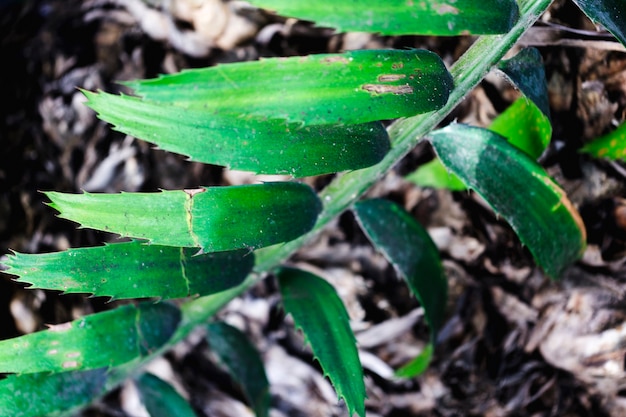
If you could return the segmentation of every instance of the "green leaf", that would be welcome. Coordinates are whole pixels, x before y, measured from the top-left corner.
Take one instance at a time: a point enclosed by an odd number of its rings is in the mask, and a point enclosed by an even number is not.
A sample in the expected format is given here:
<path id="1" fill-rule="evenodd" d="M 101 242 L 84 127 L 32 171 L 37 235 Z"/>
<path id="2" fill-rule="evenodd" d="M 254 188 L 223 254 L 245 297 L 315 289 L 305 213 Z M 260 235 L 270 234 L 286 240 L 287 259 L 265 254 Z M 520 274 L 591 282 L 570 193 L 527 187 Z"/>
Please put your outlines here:
<path id="1" fill-rule="evenodd" d="M 494 132 L 506 137 L 511 144 L 528 154 L 531 158 L 536 159 L 541 155 L 549 144 L 552 133 L 552 126 L 547 116 L 539 110 L 539 109 L 533 102 L 524 97 L 520 97 L 493 121 L 489 129 Z"/>
<path id="2" fill-rule="evenodd" d="M 192 190 L 164 191 L 157 193 L 85 194 L 45 193 L 52 202 L 51 206 L 60 212 L 60 217 L 74 221 L 86 227 L 107 231 L 125 236 L 146 239 L 155 244 L 185 247 L 200 247 L 205 252 L 224 251 L 244 248 L 252 249 L 291 240 L 310 230 L 316 219 L 321 207 L 319 200 L 311 188 L 303 184 L 286 182 L 271 183 L 226 187 L 210 187 Z"/>
<path id="3" fill-rule="evenodd" d="M 64 372 L 52 375 L 48 372 L 22 375 L 12 375 L 0 381 L 0 409 L 3 416 L 22 417 L 61 416 L 72 410 L 90 403 L 97 397 L 103 394 L 105 388 L 106 374 L 106 369 L 102 368 L 86 371 L 76 371 Z"/>
<path id="4" fill-rule="evenodd" d="M 434 53 L 424 50 L 362 50 L 339 54 L 312 55 L 305 57 L 280 58 L 224 65 L 203 69 L 186 70 L 178 74 L 162 76 L 156 79 L 125 83 L 139 96 L 151 101 L 177 105 L 185 108 L 238 116 L 249 115 L 315 124 L 355 124 L 407 116 L 433 111 L 444 105 L 453 86 L 450 75 L 441 59 Z"/>
<path id="5" fill-rule="evenodd" d="M 399 369 L 395 373 L 396 377 L 403 378 L 412 378 L 420 375 L 425 372 L 431 362 L 434 349 L 433 347 L 433 343 L 428 343 L 424 348 L 420 354 L 414 359 L 410 362 Z"/>
<path id="6" fill-rule="evenodd" d="M 543 62 L 540 52 L 535 48 L 525 48 L 512 58 L 507 60 L 501 60 L 497 67 L 519 88 L 526 97 L 533 101 L 538 108 L 549 120 L 550 116 L 547 86 Z"/>
<path id="7" fill-rule="evenodd" d="M 0 372 L 14 373 L 60 372 L 74 370 L 85 370 L 119 365 L 149 354 L 167 342 L 175 331 L 179 323 L 181 315 L 177 308 L 167 303 L 144 303 L 136 306 L 125 305 L 109 311 L 93 314 L 69 323 L 53 326 L 48 330 L 30 334 L 11 339 L 0 341 Z"/>
<path id="8" fill-rule="evenodd" d="M 578 6 L 592 21 L 601 24 L 620 41 L 626 47 L 626 10 L 623 0 L 573 0 Z"/>
<path id="9" fill-rule="evenodd" d="M 585 146 L 580 149 L 580 152 L 587 153 L 597 158 L 606 158 L 612 160 L 619 160 L 626 161 L 626 123 L 622 123 L 618 128 L 611 132 L 586 144 Z"/>
<path id="10" fill-rule="evenodd" d="M 353 209 L 357 219 L 363 230 L 376 248 L 379 249 L 406 282 L 414 296 L 418 299 L 424 310 L 425 318 L 431 329 L 431 340 L 435 340 L 436 336 L 444 321 L 447 299 L 447 282 L 437 248 L 426 231 L 412 216 L 399 206 L 387 200 L 381 199 L 370 199 L 356 203 Z"/>
<path id="11" fill-rule="evenodd" d="M 100 247 L 72 249 L 62 252 L 43 254 L 28 254 L 14 253 L 3 263 L 10 268 L 6 272 L 21 277 L 18 281 L 32 284 L 32 288 L 39 288 L 64 291 L 64 293 L 88 293 L 97 296 L 108 296 L 115 299 L 129 298 L 158 297 L 165 299 L 210 294 L 222 291 L 240 284 L 252 269 L 254 262 L 254 254 L 246 250 L 230 251 L 197 255 L 197 249 L 155 245 L 147 245 L 137 241 L 113 244 Z"/>
<path id="12" fill-rule="evenodd" d="M 586 243 L 586 234 L 583 222 L 563 191 L 546 173 L 538 164 L 524 153 L 511 145 L 501 136 L 488 130 L 459 124 L 454 124 L 442 129 L 430 133 L 429 138 L 442 162 L 471 188 L 475 189 L 493 208 L 500 215 L 509 222 L 518 235 L 522 243 L 528 247 L 538 263 L 550 277 L 557 277 L 565 267 L 579 258 L 583 253 Z"/>
<path id="13" fill-rule="evenodd" d="M 235 381 L 241 386 L 246 397 L 254 410 L 257 417 L 267 417 L 269 413 L 270 396 L 269 391 L 269 383 L 266 376 L 262 360 L 258 352 L 245 335 L 236 328 L 220 321 L 207 325 L 207 339 L 211 349 L 217 356 L 219 360 L 227 369 Z"/>
<path id="14" fill-rule="evenodd" d="M 145 373 L 137 379 L 136 384 L 140 394 L 143 403 L 151 417 L 196 417 L 195 413 L 188 402 L 170 385 L 153 374 Z"/>
<path id="15" fill-rule="evenodd" d="M 411 182 L 416 185 L 423 187 L 431 187 L 441 189 L 447 189 L 453 191 L 461 191 L 466 189 L 465 184 L 454 174 L 448 171 L 448 170 L 438 158 L 435 158 L 427 163 L 420 166 L 412 173 L 405 177 L 406 180 Z"/>
<path id="16" fill-rule="evenodd" d="M 349 324 L 349 317 L 341 300 L 332 286 L 324 280 L 308 272 L 292 268 L 281 268 L 277 273 L 285 311 L 292 315 L 297 327 L 303 331 L 305 338 L 310 345 L 325 374 L 329 377 L 339 397 L 344 399 L 351 417 L 355 412 L 361 417 L 365 417 L 365 389 L 362 369 L 359 358 L 354 335 Z"/>
<path id="17" fill-rule="evenodd" d="M 446 36 L 468 34 L 495 34 L 508 32 L 517 19 L 519 11 L 514 0 L 488 0 L 480 2 L 474 0 L 410 1 L 360 0 L 348 0 L 340 1 L 324 0 L 313 2 L 286 0 L 251 0 L 251 4 L 276 11 L 282 15 L 313 21 L 319 26 L 333 27 L 342 32 L 354 31 L 377 32 L 386 35 L 406 35 L 410 34 Z"/>
<path id="18" fill-rule="evenodd" d="M 380 122 L 346 126 L 340 125 L 312 125 L 304 126 L 300 123 L 288 123 L 280 119 L 262 120 L 229 117 L 202 109 L 188 109 L 163 103 L 145 101 L 134 97 L 84 92 L 89 100 L 87 104 L 98 113 L 100 118 L 113 124 L 116 130 L 156 144 L 161 149 L 188 156 L 189 160 L 225 166 L 232 169 L 243 170 L 261 174 L 288 174 L 298 177 L 316 175 L 363 168 L 379 162 L 389 149 L 389 139 L 386 131 Z"/>

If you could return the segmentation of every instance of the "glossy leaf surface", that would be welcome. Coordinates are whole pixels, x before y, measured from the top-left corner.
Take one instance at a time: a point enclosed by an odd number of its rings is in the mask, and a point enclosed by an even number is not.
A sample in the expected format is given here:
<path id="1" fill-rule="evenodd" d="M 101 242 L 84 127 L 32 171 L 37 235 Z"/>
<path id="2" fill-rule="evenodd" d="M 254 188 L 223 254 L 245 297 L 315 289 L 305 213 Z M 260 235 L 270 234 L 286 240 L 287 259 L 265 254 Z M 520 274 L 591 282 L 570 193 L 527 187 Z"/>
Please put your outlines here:
<path id="1" fill-rule="evenodd" d="M 329 377 L 339 397 L 344 399 L 350 415 L 357 413 L 360 417 L 365 417 L 365 389 L 362 369 L 359 358 L 354 335 L 350 327 L 348 314 L 341 300 L 332 286 L 321 278 L 308 272 L 292 268 L 281 268 L 277 273 L 285 311 L 292 315 L 297 327 L 302 330 L 306 340 L 310 345 L 325 374 Z"/>
<path id="2" fill-rule="evenodd" d="M 604 158 L 614 160 L 619 160 L 626 161 L 626 123 L 622 123 L 618 128 L 611 132 L 586 144 L 580 151 L 584 153 L 587 153 L 597 158 Z"/>
<path id="3" fill-rule="evenodd" d="M 74 370 L 85 370 L 119 365 L 149 354 L 159 348 L 171 338 L 179 323 L 181 315 L 177 308 L 167 303 L 146 303 L 135 306 L 127 305 L 111 310 L 87 316 L 69 323 L 53 326 L 48 330 L 33 333 L 0 342 L 0 372 L 14 373 L 60 372 Z"/>
<path id="4" fill-rule="evenodd" d="M 326 54 L 301 57 L 267 59 L 186 71 L 150 80 L 135 81 L 126 83 L 139 96 L 152 101 L 238 117 L 256 116 L 315 124 L 357 124 L 424 113 L 440 108 L 446 103 L 452 86 L 452 79 L 441 59 L 434 53 L 424 50 L 362 50 L 339 54 Z"/>
<path id="5" fill-rule="evenodd" d="M 165 299 L 185 297 L 195 295 L 206 295 L 222 291 L 240 284 L 252 269 L 254 261 L 254 254 L 245 249 L 241 250 L 202 254 L 195 256 L 199 249 L 143 244 L 135 240 L 134 242 L 111 244 L 101 247 L 72 249 L 62 252 L 43 254 L 28 254 L 14 253 L 3 263 L 10 268 L 7 272 L 20 277 L 18 281 L 32 284 L 32 288 L 59 290 L 68 293 L 88 293 L 97 296 L 107 296 L 115 299 L 130 298 L 157 297 Z"/>
<path id="6" fill-rule="evenodd" d="M 154 375 L 149 373 L 145 373 L 135 381 L 143 403 L 151 417 L 196 417 L 195 413 L 190 405 L 171 385 Z"/>
<path id="7" fill-rule="evenodd" d="M 361 227 L 376 248 L 381 251 L 408 285 L 413 295 L 417 298 L 424 309 L 425 317 L 431 329 L 431 339 L 434 340 L 444 321 L 447 298 L 447 280 L 445 276 L 437 248 L 425 229 L 408 213 L 402 208 L 396 204 L 384 199 L 372 199 L 359 202 L 354 205 L 354 212 Z"/>
<path id="8" fill-rule="evenodd" d="M 227 369 L 235 381 L 241 386 L 257 417 L 267 417 L 269 413 L 270 396 L 269 391 L 269 386 L 262 360 L 257 350 L 243 333 L 234 327 L 222 322 L 216 322 L 207 325 L 207 339 L 211 349 L 217 356 L 219 360 Z"/>
<path id="9" fill-rule="evenodd" d="M 510 0 L 489 0 L 478 2 L 474 0 L 411 1 L 359 0 L 301 2 L 290 0 L 251 0 L 252 4 L 275 11 L 282 15 L 313 21 L 319 26 L 333 27 L 343 32 L 351 31 L 376 32 L 386 35 L 405 35 L 412 34 L 445 36 L 465 34 L 494 34 L 507 32 L 515 22 L 518 16 L 517 4 Z"/>
<path id="10" fill-rule="evenodd" d="M 87 104 L 98 113 L 100 118 L 114 125 L 116 130 L 155 144 L 161 149 L 188 156 L 190 160 L 224 166 L 229 168 L 263 174 L 288 174 L 299 177 L 359 169 L 375 164 L 383 158 L 389 148 L 389 139 L 386 131 L 380 122 L 374 122 L 356 125 L 308 125 L 276 119 L 264 120 L 229 117 L 201 109 L 187 109 L 169 104 L 146 101 L 134 97 L 84 92 L 89 100 Z"/>
<path id="11" fill-rule="evenodd" d="M 192 190 L 164 191 L 157 193 L 85 194 L 45 193 L 52 202 L 51 206 L 60 212 L 60 217 L 77 222 L 82 226 L 147 240 L 155 244 L 185 247 L 200 247 L 206 252 L 256 248 L 291 240 L 310 230 L 316 219 L 320 209 L 320 202 L 311 188 L 300 183 L 277 182 L 273 183 L 227 187 L 211 187 Z"/>
<path id="12" fill-rule="evenodd" d="M 626 9 L 623 0 L 573 0 L 591 20 L 602 25 L 610 32 L 626 47 Z"/>
<path id="13" fill-rule="evenodd" d="M 471 188 L 475 190 L 492 206 L 496 213 L 506 219 L 516 232 L 522 243 L 528 247 L 538 263 L 550 277 L 558 277 L 564 268 L 579 258 L 583 253 L 586 243 L 586 232 L 580 217 L 563 191 L 538 164 L 524 153 L 511 145 L 502 137 L 488 130 L 459 124 L 453 124 L 443 129 L 432 132 L 429 138 L 442 162 Z"/>

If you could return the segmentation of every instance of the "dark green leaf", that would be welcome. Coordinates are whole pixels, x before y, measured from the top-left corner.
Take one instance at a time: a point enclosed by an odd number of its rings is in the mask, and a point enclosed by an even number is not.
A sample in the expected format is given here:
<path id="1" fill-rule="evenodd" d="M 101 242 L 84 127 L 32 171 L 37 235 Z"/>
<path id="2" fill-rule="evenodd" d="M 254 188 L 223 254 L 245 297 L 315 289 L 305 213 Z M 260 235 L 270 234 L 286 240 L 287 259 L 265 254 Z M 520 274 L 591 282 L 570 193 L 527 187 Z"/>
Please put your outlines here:
<path id="1" fill-rule="evenodd" d="M 380 161 L 389 149 L 389 139 L 386 131 L 380 122 L 374 122 L 356 125 L 303 125 L 297 122 L 288 123 L 279 119 L 263 120 L 229 117 L 202 109 L 188 109 L 163 103 L 157 103 L 126 96 L 84 92 L 89 100 L 87 104 L 97 112 L 100 118 L 113 124 L 116 130 L 156 144 L 162 149 L 188 156 L 190 160 L 224 166 L 234 169 L 263 174 L 287 174 L 300 177 L 364 168 Z"/>
<path id="2" fill-rule="evenodd" d="M 136 306 L 125 305 L 109 311 L 93 314 L 69 323 L 53 326 L 48 330 L 26 335 L 8 340 L 0 341 L 0 372 L 14 373 L 60 372 L 74 370 L 85 370 L 122 364 L 151 353 L 168 341 L 175 331 L 179 323 L 181 315 L 177 308 L 167 303 L 144 303 Z"/>
<path id="3" fill-rule="evenodd" d="M 349 324 L 349 317 L 341 300 L 332 286 L 324 280 L 310 273 L 292 268 L 281 268 L 278 275 L 285 311 L 292 315 L 297 327 L 302 330 L 322 368 L 333 384 L 339 396 L 345 400 L 350 416 L 356 412 L 361 417 L 365 417 L 365 389 L 362 369 L 359 358 L 354 335 Z"/>
<path id="4" fill-rule="evenodd" d="M 108 231 L 124 236 L 146 239 L 155 244 L 185 247 L 201 247 L 205 252 L 224 251 L 246 248 L 251 249 L 291 240 L 309 231 L 315 222 L 321 207 L 319 200 L 311 188 L 300 183 L 278 182 L 261 184 L 226 187 L 211 187 L 192 190 L 164 191 L 158 193 L 82 194 L 46 193 L 52 202 L 51 206 L 61 212 L 59 216 L 79 223 L 84 227 Z"/>
<path id="5" fill-rule="evenodd" d="M 35 255 L 16 253 L 10 255 L 4 264 L 9 267 L 8 273 L 20 276 L 18 281 L 33 284 L 32 288 L 59 290 L 69 293 L 88 293 L 97 296 L 107 296 L 118 299 L 125 298 L 159 297 L 164 299 L 185 297 L 195 295 L 206 295 L 222 291 L 240 284 L 252 269 L 254 262 L 254 254 L 246 250 L 230 251 L 196 255 L 197 249 L 155 245 L 148 245 L 135 241 L 127 243 L 118 243 L 100 247 L 73 249 L 61 252 Z"/>
<path id="6" fill-rule="evenodd" d="M 622 123 L 618 128 L 611 132 L 586 144 L 580 151 L 584 153 L 588 153 L 597 158 L 605 158 L 613 160 L 619 160 L 626 161 L 626 123 Z"/>
<path id="7" fill-rule="evenodd" d="M 495 211 L 509 222 L 518 235 L 522 243 L 527 246 L 539 264 L 550 277 L 557 277 L 565 267 L 579 258 L 583 253 L 586 243 L 586 234 L 584 225 L 579 215 L 561 189 L 534 160 L 518 149 L 509 144 L 504 138 L 489 130 L 458 124 L 453 124 L 443 129 L 432 132 L 429 136 L 434 148 L 444 164 L 461 178 L 469 187 L 474 189 L 492 206 Z"/>
<path id="8" fill-rule="evenodd" d="M 517 19 L 519 11 L 514 0 L 488 0 L 480 2 L 473 0 L 411 1 L 367 0 L 345 0 L 341 1 L 321 0 L 313 2 L 286 0 L 252 0 L 251 3 L 264 8 L 274 10 L 283 15 L 313 21 L 318 25 L 332 27 L 344 32 L 352 31 L 377 32 L 386 35 L 405 35 L 412 34 L 445 36 L 467 34 L 494 34 L 508 32 Z"/>
<path id="9" fill-rule="evenodd" d="M 412 173 L 405 177 L 405 179 L 421 187 L 430 187 L 442 189 L 448 189 L 452 191 L 461 191 L 466 189 L 465 184 L 454 174 L 448 171 L 438 158 L 434 158 L 433 160 L 420 166 Z"/>
<path id="10" fill-rule="evenodd" d="M 281 58 L 231 64 L 203 69 L 189 70 L 151 80 L 135 81 L 126 83 L 139 96 L 151 101 L 177 105 L 185 108 L 238 116 L 249 115 L 315 124 L 337 123 L 347 125 L 414 115 L 438 109 L 445 104 L 453 86 L 451 76 L 439 56 L 426 50 L 362 50 L 336 54 L 312 55 L 305 57 Z"/>
<path id="11" fill-rule="evenodd" d="M 257 417 L 267 417 L 269 413 L 270 398 L 269 393 L 269 385 L 261 358 L 258 352 L 245 335 L 235 328 L 222 322 L 207 324 L 207 338 L 212 351 L 216 354 L 219 360 L 227 369 L 236 382 L 241 386 Z"/>
<path id="12" fill-rule="evenodd" d="M 413 294 L 420 302 L 424 309 L 426 319 L 431 329 L 431 339 L 435 341 L 436 335 L 444 322 L 447 299 L 447 282 L 437 248 L 426 231 L 412 216 L 399 206 L 389 201 L 382 199 L 372 199 L 359 202 L 353 206 L 356 217 L 362 228 L 377 249 L 380 250 L 407 283 Z"/>
<path id="13" fill-rule="evenodd" d="M 573 0 L 593 22 L 600 23 L 620 41 L 626 47 L 626 8 L 623 0 Z"/>
<path id="14" fill-rule="evenodd" d="M 196 415 L 187 401 L 169 384 L 152 374 L 145 373 L 136 382 L 143 403 L 151 417 L 196 417 Z"/>

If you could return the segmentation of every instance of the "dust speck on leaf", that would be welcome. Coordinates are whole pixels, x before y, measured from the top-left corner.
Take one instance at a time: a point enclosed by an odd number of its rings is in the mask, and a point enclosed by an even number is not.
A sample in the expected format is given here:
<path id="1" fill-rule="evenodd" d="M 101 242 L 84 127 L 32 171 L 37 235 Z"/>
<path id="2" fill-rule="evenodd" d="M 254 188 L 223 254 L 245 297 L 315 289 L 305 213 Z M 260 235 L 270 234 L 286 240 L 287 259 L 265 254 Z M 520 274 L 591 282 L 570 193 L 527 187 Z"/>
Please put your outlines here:
<path id="1" fill-rule="evenodd" d="M 375 93 L 379 94 L 390 93 L 398 95 L 405 94 L 412 94 L 414 90 L 413 91 L 413 87 L 407 84 L 398 86 L 389 85 L 373 84 L 366 84 L 362 86 L 362 89 L 371 93 Z"/>

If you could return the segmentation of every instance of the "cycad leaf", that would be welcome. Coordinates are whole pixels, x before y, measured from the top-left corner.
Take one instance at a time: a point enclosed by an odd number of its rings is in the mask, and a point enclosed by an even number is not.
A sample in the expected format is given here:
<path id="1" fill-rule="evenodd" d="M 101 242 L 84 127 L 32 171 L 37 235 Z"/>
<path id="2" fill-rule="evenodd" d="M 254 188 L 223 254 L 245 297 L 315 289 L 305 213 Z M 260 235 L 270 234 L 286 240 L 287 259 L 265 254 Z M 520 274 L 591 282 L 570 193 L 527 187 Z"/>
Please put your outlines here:
<path id="1" fill-rule="evenodd" d="M 547 116 L 539 110 L 536 105 L 525 97 L 520 97 L 491 123 L 489 129 L 505 137 L 514 146 L 528 154 L 531 158 L 536 159 L 541 155 L 549 144 L 552 133 L 552 126 Z"/>
<path id="2" fill-rule="evenodd" d="M 573 0 L 578 6 L 592 21 L 601 24 L 610 32 L 626 47 L 626 10 L 623 0 Z"/>
<path id="3" fill-rule="evenodd" d="M 246 397 L 252 406 L 257 417 L 268 417 L 270 399 L 269 392 L 269 383 L 266 376 L 262 360 L 258 352 L 245 335 L 236 328 L 221 322 L 207 324 L 207 339 L 211 349 L 217 356 L 219 360 L 227 369 L 235 381 L 241 386 Z"/>
<path id="4" fill-rule="evenodd" d="M 447 189 L 453 191 L 461 191 L 466 189 L 465 184 L 454 174 L 449 171 L 438 158 L 435 158 L 427 163 L 420 166 L 413 172 L 405 177 L 406 180 L 411 182 L 416 185 L 423 187 L 431 187 L 441 189 Z"/>
<path id="5" fill-rule="evenodd" d="M 74 371 L 52 374 L 48 372 L 22 375 L 12 375 L 0 381 L 0 405 L 1 415 L 15 417 L 39 417 L 43 416 L 52 417 L 65 415 L 70 411 L 90 403 L 96 398 L 104 393 L 107 374 L 105 368 L 85 371 Z"/>
<path id="6" fill-rule="evenodd" d="M 69 323 L 53 326 L 48 330 L 38 332 L 7 340 L 0 341 L 0 372 L 15 373 L 60 372 L 74 370 L 85 370 L 119 365 L 149 354 L 167 342 L 176 330 L 181 317 L 180 310 L 168 303 L 144 303 L 136 306 L 126 305 L 109 311 L 93 314 Z"/>
<path id="7" fill-rule="evenodd" d="M 563 191 L 546 173 L 538 164 L 524 153 L 511 145 L 502 137 L 495 133 L 485 129 L 458 124 L 454 124 L 429 134 L 430 140 L 442 162 L 471 188 L 475 189 L 493 208 L 500 215 L 509 222 L 518 235 L 522 243 L 528 247 L 538 263 L 550 277 L 557 277 L 565 267 L 579 258 L 583 253 L 586 242 L 586 232 L 580 217 Z"/>
<path id="8" fill-rule="evenodd" d="M 313 21 L 320 26 L 332 27 L 343 32 L 352 31 L 377 32 L 386 35 L 405 35 L 412 34 L 446 36 L 466 34 L 494 34 L 508 32 L 518 18 L 518 9 L 514 0 L 489 0 L 480 2 L 472 0 L 414 1 L 364 0 L 348 0 L 340 1 L 324 0 L 312 2 L 285 0 L 251 0 L 252 4 L 276 11 L 282 15 Z"/>
<path id="9" fill-rule="evenodd" d="M 380 122 L 346 126 L 340 125 L 314 125 L 304 126 L 300 123 L 288 123 L 283 120 L 273 119 L 264 121 L 225 116 L 201 109 L 188 109 L 163 103 L 145 101 L 134 97 L 85 92 L 90 107 L 97 111 L 100 118 L 113 124 L 116 130 L 156 144 L 162 149 L 188 156 L 190 160 L 224 166 L 234 169 L 263 174 L 288 174 L 299 177 L 359 169 L 375 164 L 383 158 L 389 148 L 389 139 L 386 131 Z"/>
<path id="10" fill-rule="evenodd" d="M 144 373 L 136 382 L 142 401 L 151 417 L 197 417 L 190 405 L 171 385 L 154 375 L 149 373 Z"/>
<path id="11" fill-rule="evenodd" d="M 205 252 L 224 251 L 246 248 L 251 249 L 291 240 L 309 231 L 316 219 L 321 205 L 318 198 L 310 187 L 299 183 L 277 182 L 271 183 L 226 187 L 210 187 L 193 190 L 165 191 L 157 193 L 85 194 L 46 193 L 52 202 L 51 206 L 61 212 L 59 216 L 79 223 L 83 226 L 147 240 L 155 244 L 185 247 L 201 247 Z"/>
<path id="12" fill-rule="evenodd" d="M 285 311 L 292 315 L 297 327 L 303 331 L 305 338 L 310 345 L 324 372 L 328 376 L 339 396 L 345 400 L 350 416 L 356 412 L 361 417 L 365 417 L 365 389 L 362 370 L 356 346 L 356 341 L 349 324 L 349 317 L 341 300 L 332 286 L 324 280 L 310 273 L 292 268 L 281 268 L 278 275 Z"/>
<path id="13" fill-rule="evenodd" d="M 622 123 L 618 128 L 611 132 L 586 144 L 580 151 L 591 155 L 597 158 L 605 158 L 613 160 L 619 160 L 626 161 L 626 123 Z"/>
<path id="14" fill-rule="evenodd" d="M 240 284 L 252 269 L 255 255 L 244 249 L 236 251 L 229 251 L 196 255 L 197 249 L 155 245 L 147 245 L 137 241 L 113 244 L 100 247 L 72 249 L 62 252 L 43 254 L 26 254 L 16 253 L 9 255 L 4 264 L 9 267 L 8 273 L 20 276 L 19 281 L 32 284 L 32 288 L 39 288 L 64 291 L 66 293 L 88 293 L 97 296 L 108 296 L 115 299 L 130 298 L 157 297 L 165 299 L 210 294 L 222 291 Z"/>
<path id="15" fill-rule="evenodd" d="M 425 372 L 429 365 L 431 361 L 433 354 L 434 349 L 433 345 L 434 341 L 427 344 L 419 355 L 410 362 L 399 369 L 395 372 L 395 376 L 402 378 L 412 378 L 420 375 Z"/>
<path id="16" fill-rule="evenodd" d="M 524 48 L 511 59 L 500 61 L 498 67 L 522 92 L 528 99 L 532 100 L 539 109 L 549 120 L 550 116 L 547 86 L 543 62 L 540 52 L 535 48 Z"/>
<path id="17" fill-rule="evenodd" d="M 139 96 L 149 100 L 228 115 L 249 115 L 315 124 L 337 123 L 347 125 L 414 115 L 439 109 L 446 103 L 452 86 L 452 79 L 441 59 L 434 53 L 424 50 L 361 50 L 339 54 L 312 55 L 305 57 L 280 58 L 224 65 L 203 69 L 195 69 L 150 80 L 134 81 L 126 83 Z"/>

